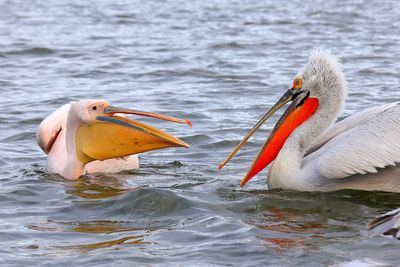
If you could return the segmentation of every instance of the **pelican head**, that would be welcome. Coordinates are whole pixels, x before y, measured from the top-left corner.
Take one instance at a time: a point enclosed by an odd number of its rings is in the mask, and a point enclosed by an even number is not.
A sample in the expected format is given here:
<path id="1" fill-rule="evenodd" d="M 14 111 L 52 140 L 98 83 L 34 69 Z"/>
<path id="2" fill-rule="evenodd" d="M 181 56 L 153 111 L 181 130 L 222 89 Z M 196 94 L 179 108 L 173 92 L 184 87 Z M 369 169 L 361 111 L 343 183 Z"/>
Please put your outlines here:
<path id="1" fill-rule="evenodd" d="M 240 185 L 241 187 L 246 183 L 254 176 L 272 162 L 277 156 L 287 139 L 295 129 L 312 116 L 317 115 L 327 119 L 321 123 L 333 123 L 330 118 L 334 117 L 332 113 L 338 114 L 342 109 L 346 95 L 346 86 L 344 76 L 340 68 L 339 60 L 328 50 L 321 50 L 317 49 L 312 52 L 307 63 L 297 74 L 294 78 L 292 86 L 264 116 L 243 139 L 234 149 L 224 162 L 219 165 L 220 170 L 237 152 L 242 146 L 261 125 L 278 110 L 286 104 L 290 102 L 290 104 L 272 131 L 270 135 L 260 150 Z M 319 130 L 324 127 L 314 127 Z"/>
<path id="2" fill-rule="evenodd" d="M 340 60 L 329 50 L 322 50 L 318 49 L 311 52 L 311 54 L 307 63 L 294 78 L 293 89 L 298 87 L 303 91 L 309 91 L 310 93 L 309 97 L 314 98 L 318 98 L 320 102 L 319 104 L 323 105 L 322 101 L 327 101 L 332 102 L 332 99 L 338 99 L 336 98 L 344 99 L 347 95 L 346 84 L 344 76 L 340 66 Z"/>
<path id="3" fill-rule="evenodd" d="M 92 100 L 87 100 L 75 101 L 71 102 L 70 106 L 69 119 L 72 120 L 76 120 L 80 125 L 84 125 L 88 126 L 96 122 L 97 122 L 97 117 L 100 116 L 105 115 L 107 110 L 106 110 L 110 105 L 108 101 L 99 99 L 94 99 Z"/>
<path id="4" fill-rule="evenodd" d="M 70 179 L 75 179 L 83 174 L 85 164 L 97 160 L 103 160 L 122 157 L 162 148 L 171 147 L 190 147 L 187 143 L 175 137 L 156 128 L 125 117 L 118 114 L 128 114 L 144 116 L 180 123 L 191 125 L 190 121 L 147 112 L 121 108 L 111 106 L 108 101 L 104 100 L 95 99 L 93 100 L 87 100 L 75 101 L 57 111 L 44 120 L 39 127 L 37 137 L 39 146 L 47 153 L 51 156 L 52 147 L 56 141 L 61 131 L 65 129 L 65 139 L 67 159 L 58 172 L 64 177 Z"/>

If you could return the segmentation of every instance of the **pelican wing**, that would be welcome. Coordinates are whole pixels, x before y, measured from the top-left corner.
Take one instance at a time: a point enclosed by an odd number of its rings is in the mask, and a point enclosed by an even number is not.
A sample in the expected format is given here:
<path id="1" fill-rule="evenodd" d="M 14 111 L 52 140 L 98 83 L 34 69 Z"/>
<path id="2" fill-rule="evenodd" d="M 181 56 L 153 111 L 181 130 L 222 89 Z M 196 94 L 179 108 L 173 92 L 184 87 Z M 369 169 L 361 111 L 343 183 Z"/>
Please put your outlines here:
<path id="1" fill-rule="evenodd" d="M 36 135 L 37 142 L 39 146 L 47 155 L 51 149 L 61 130 L 65 127 L 68 113 L 70 108 L 70 104 L 65 104 L 52 113 L 42 121 L 38 127 Z"/>
<path id="2" fill-rule="evenodd" d="M 311 149 L 312 153 L 308 157 L 312 158 L 316 161 L 317 169 L 322 176 L 329 179 L 342 178 L 357 174 L 376 173 L 378 168 L 383 168 L 387 166 L 393 166 L 400 162 L 400 102 L 393 103 L 370 109 L 352 116 L 334 125 L 328 133 L 321 137 Z"/>
<path id="3" fill-rule="evenodd" d="M 367 226 L 367 228 L 369 231 L 368 235 L 372 237 L 373 236 L 382 235 L 380 234 L 386 235 L 390 235 L 397 238 L 400 238 L 400 208 L 395 210 L 394 210 L 382 215 L 375 219 L 370 222 Z"/>

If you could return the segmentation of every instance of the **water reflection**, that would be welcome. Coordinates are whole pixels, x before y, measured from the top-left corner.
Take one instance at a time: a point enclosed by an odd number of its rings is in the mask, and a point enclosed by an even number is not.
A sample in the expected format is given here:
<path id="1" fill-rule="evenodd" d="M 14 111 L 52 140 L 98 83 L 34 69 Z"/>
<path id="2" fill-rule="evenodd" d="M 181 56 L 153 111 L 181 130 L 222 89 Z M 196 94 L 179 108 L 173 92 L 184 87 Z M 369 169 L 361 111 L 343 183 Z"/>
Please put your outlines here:
<path id="1" fill-rule="evenodd" d="M 145 229 L 130 227 L 131 222 L 127 221 L 97 220 L 99 221 L 71 221 L 67 222 L 59 221 L 49 220 L 44 223 L 28 224 L 27 228 L 38 231 L 45 232 L 70 232 L 85 233 L 104 234 L 108 234 L 121 232 L 136 231 L 142 231 L 151 232 L 153 229 Z"/>
<path id="2" fill-rule="evenodd" d="M 62 233 L 71 233 L 90 234 L 87 239 L 83 238 L 77 239 L 73 241 L 74 245 L 53 245 L 43 248 L 48 249 L 79 250 L 83 252 L 98 249 L 110 248 L 122 245 L 152 244 L 143 240 L 154 230 L 150 229 L 143 229 L 131 227 L 132 223 L 128 221 L 114 221 L 110 220 L 88 221 L 58 221 L 48 220 L 47 222 L 43 223 L 30 224 L 26 226 L 29 229 L 43 233 L 50 232 L 61 234 Z M 112 237 L 114 234 L 127 232 L 128 235 L 114 239 Z M 96 242 L 91 243 L 87 241 L 96 237 L 107 240 L 104 241 Z M 60 239 L 57 243 L 64 243 L 64 239 Z M 111 235 L 111 239 L 107 236 Z"/>
<path id="3" fill-rule="evenodd" d="M 129 236 L 117 239 L 100 242 L 84 244 L 79 245 L 63 246 L 54 246 L 54 248 L 62 249 L 75 250 L 80 250 L 81 252 L 85 252 L 98 249 L 110 248 L 121 245 L 133 245 L 146 244 L 150 244 L 152 243 L 143 241 L 144 236 L 142 235 L 138 235 L 140 236 Z"/>
<path id="4" fill-rule="evenodd" d="M 126 193 L 131 191 L 131 189 L 124 189 L 116 188 L 101 184 L 85 183 L 84 181 L 83 183 L 79 182 L 80 183 L 75 183 L 70 187 L 72 188 L 65 190 L 66 193 L 71 195 L 78 196 L 85 199 L 100 199 L 109 198 L 125 194 Z"/>
<path id="5" fill-rule="evenodd" d="M 309 212 L 305 213 L 301 210 L 284 208 L 282 209 L 273 208 L 268 210 L 268 212 L 263 214 L 264 218 L 254 224 L 257 228 L 271 232 L 275 235 L 280 232 L 279 237 L 260 237 L 260 239 L 266 241 L 266 243 L 284 249 L 288 249 L 296 247 L 304 247 L 310 244 L 310 239 L 321 238 L 327 226 L 327 224 L 322 217 L 317 219 L 315 217 L 319 212 Z"/>
<path id="6" fill-rule="evenodd" d="M 259 238 L 264 241 L 265 241 L 267 246 L 269 247 L 270 246 L 275 247 L 281 249 L 292 249 L 298 247 L 305 247 L 306 245 L 306 239 L 302 237 L 294 238 L 269 238 L 265 237 L 263 238 Z"/>
<path id="7" fill-rule="evenodd" d="M 93 174 L 82 177 L 80 179 L 72 181 L 67 180 L 55 174 L 46 174 L 45 178 L 55 183 L 63 185 L 67 194 L 79 197 L 85 199 L 103 199 L 110 198 L 122 195 L 127 193 L 135 189 L 146 187 L 147 186 L 143 186 L 133 187 L 128 183 L 133 177 L 126 174 L 120 173 L 122 174 L 103 175 L 105 174 Z"/>

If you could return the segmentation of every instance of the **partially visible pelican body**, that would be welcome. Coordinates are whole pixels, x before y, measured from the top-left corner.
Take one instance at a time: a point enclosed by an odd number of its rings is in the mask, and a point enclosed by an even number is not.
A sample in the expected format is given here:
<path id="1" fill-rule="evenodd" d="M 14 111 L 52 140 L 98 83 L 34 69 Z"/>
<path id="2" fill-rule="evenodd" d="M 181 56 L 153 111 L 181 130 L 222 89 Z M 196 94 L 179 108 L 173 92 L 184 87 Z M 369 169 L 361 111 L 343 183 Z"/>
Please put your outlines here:
<path id="1" fill-rule="evenodd" d="M 291 103 L 274 128 L 253 162 L 241 184 L 242 186 L 261 170 L 274 161 L 269 170 L 267 182 L 269 188 L 280 188 L 307 191 L 326 191 L 342 189 L 375 190 L 400 192 L 400 101 L 366 109 L 334 124 L 342 110 L 347 96 L 346 83 L 337 58 L 330 51 L 314 50 L 311 55 L 307 64 L 295 77 L 293 85 L 260 121 L 246 136 L 219 167 L 220 169 L 227 163 L 254 132 L 265 121 L 276 111 L 289 102 Z"/>
<path id="2" fill-rule="evenodd" d="M 64 105 L 55 111 L 42 121 L 38 128 L 37 139 L 38 144 L 48 156 L 47 165 L 48 172 L 58 174 L 68 179 L 74 180 L 87 173 L 114 173 L 129 169 L 138 169 L 139 163 L 137 153 L 174 146 L 189 147 L 186 143 L 158 129 L 116 114 L 131 114 L 151 117 L 179 123 L 192 124 L 187 120 L 183 120 L 161 115 L 133 110 L 111 107 L 106 100 L 81 100 Z"/>
<path id="3" fill-rule="evenodd" d="M 397 209 L 384 214 L 373 220 L 368 224 L 367 228 L 369 231 L 369 236 L 372 237 L 380 235 L 388 235 L 400 239 L 400 208 Z"/>

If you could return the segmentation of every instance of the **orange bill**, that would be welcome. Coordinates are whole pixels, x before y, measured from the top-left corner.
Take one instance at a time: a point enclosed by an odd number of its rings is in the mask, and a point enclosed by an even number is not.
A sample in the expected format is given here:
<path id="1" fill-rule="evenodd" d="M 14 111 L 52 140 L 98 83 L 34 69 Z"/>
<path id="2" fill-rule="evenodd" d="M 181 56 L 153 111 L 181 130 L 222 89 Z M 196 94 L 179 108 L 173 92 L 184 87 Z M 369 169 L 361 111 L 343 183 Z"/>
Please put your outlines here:
<path id="1" fill-rule="evenodd" d="M 293 89 L 289 89 L 278 101 L 261 119 L 248 133 L 232 151 L 226 159 L 218 166 L 218 170 L 221 171 L 221 170 L 235 155 L 240 149 L 255 132 L 255 131 L 279 109 L 290 101 L 291 101 L 293 97 L 297 92 Z"/>
<path id="2" fill-rule="evenodd" d="M 241 187 L 245 185 L 248 181 L 272 162 L 277 156 L 287 139 L 294 130 L 305 121 L 314 114 L 318 107 L 319 102 L 317 98 L 308 98 L 308 94 L 304 91 L 298 95 L 280 119 L 267 140 L 255 158 L 245 177 L 240 184 Z"/>
<path id="3" fill-rule="evenodd" d="M 82 125 L 77 129 L 75 139 L 76 150 L 79 160 L 83 163 L 87 163 L 96 160 L 104 160 L 114 158 L 123 157 L 153 150 L 171 147 L 190 147 L 190 145 L 179 139 L 155 127 L 127 118 L 117 115 L 120 114 L 130 114 L 144 116 L 180 123 L 191 125 L 190 121 L 153 113 L 113 107 L 108 107 L 104 109 L 103 114 L 96 117 L 96 122 L 89 125 Z"/>
<path id="4" fill-rule="evenodd" d="M 135 115 L 144 116 L 172 122 L 186 124 L 192 127 L 192 124 L 190 120 L 185 120 L 172 117 L 164 115 L 148 112 L 121 108 L 115 107 L 109 106 L 111 107 L 107 107 L 104 111 L 104 113 L 113 115 L 114 114 L 119 113 Z"/>
<path id="5" fill-rule="evenodd" d="M 96 160 L 104 160 L 112 158 L 124 157 L 126 156 L 169 147 L 190 147 L 187 143 L 161 130 L 146 124 L 130 119 L 114 115 L 108 115 L 104 116 L 99 116 L 95 119 L 98 121 L 88 126 L 80 126 L 76 133 L 76 150 L 78 158 L 81 162 L 86 163 Z"/>

